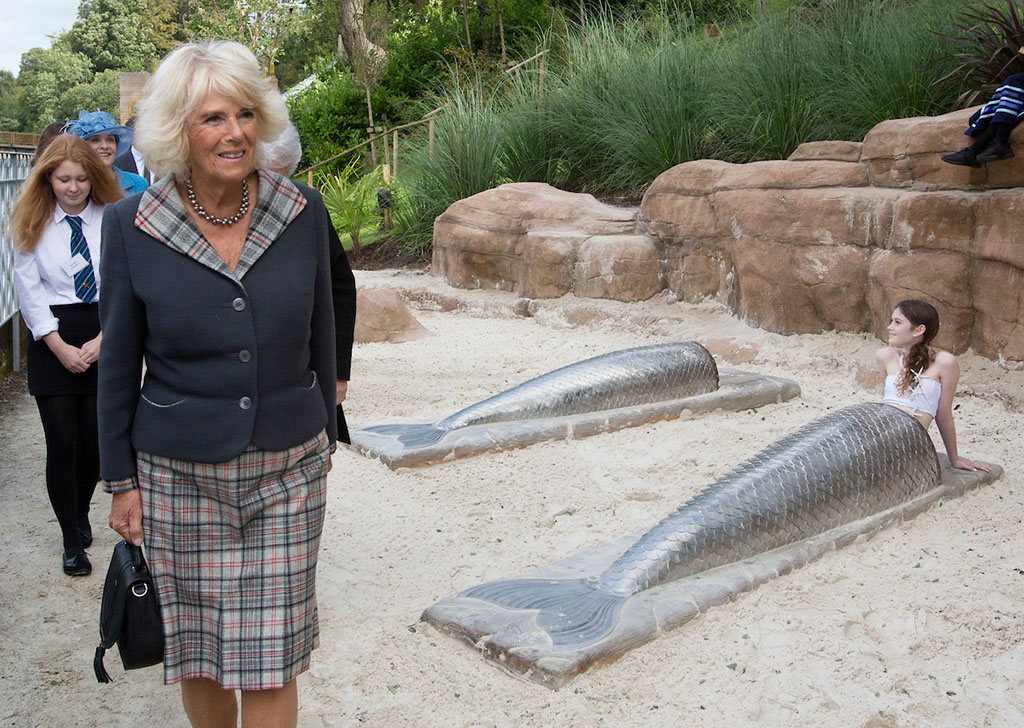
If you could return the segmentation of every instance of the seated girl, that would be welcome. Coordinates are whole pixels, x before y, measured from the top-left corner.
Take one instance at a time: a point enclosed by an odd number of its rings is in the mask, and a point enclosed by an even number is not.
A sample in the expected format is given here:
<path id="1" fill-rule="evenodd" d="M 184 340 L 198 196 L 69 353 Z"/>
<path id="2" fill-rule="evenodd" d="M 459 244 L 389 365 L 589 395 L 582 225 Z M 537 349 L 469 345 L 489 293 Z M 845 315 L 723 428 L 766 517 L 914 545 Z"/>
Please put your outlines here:
<path id="1" fill-rule="evenodd" d="M 959 456 L 952 412 L 952 403 L 959 377 L 959 367 L 956 359 L 950 352 L 933 350 L 929 345 L 939 330 L 939 314 L 931 304 L 918 300 L 904 300 L 897 305 L 893 312 L 888 326 L 889 346 L 881 349 L 876 354 L 876 358 L 886 376 L 883 403 L 899 408 L 914 416 L 927 429 L 935 420 L 951 464 L 959 469 L 990 471 L 988 466 Z"/>

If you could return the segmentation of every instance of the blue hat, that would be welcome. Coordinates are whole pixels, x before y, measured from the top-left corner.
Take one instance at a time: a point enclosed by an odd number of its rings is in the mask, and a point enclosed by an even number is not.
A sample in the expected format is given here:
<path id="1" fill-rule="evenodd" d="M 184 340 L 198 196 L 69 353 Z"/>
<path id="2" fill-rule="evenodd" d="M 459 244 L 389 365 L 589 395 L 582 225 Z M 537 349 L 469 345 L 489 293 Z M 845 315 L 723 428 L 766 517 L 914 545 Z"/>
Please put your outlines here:
<path id="1" fill-rule="evenodd" d="M 65 127 L 66 132 L 84 139 L 101 134 L 113 134 L 117 139 L 117 146 L 115 157 L 120 156 L 128 150 L 133 141 L 134 135 L 132 129 L 117 124 L 114 118 L 110 113 L 101 111 L 90 112 L 81 110 L 77 121 L 71 121 Z"/>

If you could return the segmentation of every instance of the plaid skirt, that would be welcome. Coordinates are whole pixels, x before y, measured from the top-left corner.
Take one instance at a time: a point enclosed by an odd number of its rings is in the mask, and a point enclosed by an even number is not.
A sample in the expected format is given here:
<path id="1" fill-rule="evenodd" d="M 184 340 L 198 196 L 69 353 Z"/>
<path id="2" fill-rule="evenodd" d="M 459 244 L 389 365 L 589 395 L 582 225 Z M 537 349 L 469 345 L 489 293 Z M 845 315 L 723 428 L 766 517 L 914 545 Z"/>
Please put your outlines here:
<path id="1" fill-rule="evenodd" d="M 318 646 L 319 636 L 315 590 L 315 574 L 326 501 L 326 466 L 330 445 L 324 433 L 286 451 L 268 452 L 249 446 L 242 454 L 225 463 L 199 463 L 138 452 L 138 478 L 143 502 L 146 554 L 159 597 L 165 635 L 164 680 L 167 685 L 191 678 L 209 678 L 227 689 L 258 690 L 282 687 L 308 668 L 312 650 Z"/>

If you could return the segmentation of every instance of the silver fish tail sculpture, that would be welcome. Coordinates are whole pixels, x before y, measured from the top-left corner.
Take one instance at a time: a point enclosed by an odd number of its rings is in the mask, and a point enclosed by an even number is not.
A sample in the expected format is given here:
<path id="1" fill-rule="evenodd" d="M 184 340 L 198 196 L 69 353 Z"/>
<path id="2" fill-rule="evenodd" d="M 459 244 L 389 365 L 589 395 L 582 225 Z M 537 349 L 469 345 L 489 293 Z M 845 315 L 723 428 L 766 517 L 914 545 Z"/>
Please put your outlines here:
<path id="1" fill-rule="evenodd" d="M 641 347 L 604 354 L 547 373 L 457 412 L 435 423 L 404 425 L 384 425 L 365 428 L 369 432 L 393 435 L 406 447 L 422 447 L 438 441 L 448 432 L 464 427 L 490 423 L 554 417 L 640 405 L 663 400 L 670 400 L 717 391 L 719 384 L 718 371 L 712 355 L 702 346 L 693 341 Z"/>
<path id="2" fill-rule="evenodd" d="M 555 651 L 575 649 L 596 643 L 614 631 L 622 605 L 631 596 L 655 586 L 764 553 L 908 502 L 934 488 L 940 476 L 937 454 L 926 431 L 914 418 L 895 408 L 879 404 L 862 404 L 838 410 L 802 427 L 722 476 L 647 532 L 598 577 L 568 580 L 510 579 L 487 583 L 461 592 L 459 596 L 484 600 L 508 609 L 537 610 L 536 625 L 549 634 Z"/>

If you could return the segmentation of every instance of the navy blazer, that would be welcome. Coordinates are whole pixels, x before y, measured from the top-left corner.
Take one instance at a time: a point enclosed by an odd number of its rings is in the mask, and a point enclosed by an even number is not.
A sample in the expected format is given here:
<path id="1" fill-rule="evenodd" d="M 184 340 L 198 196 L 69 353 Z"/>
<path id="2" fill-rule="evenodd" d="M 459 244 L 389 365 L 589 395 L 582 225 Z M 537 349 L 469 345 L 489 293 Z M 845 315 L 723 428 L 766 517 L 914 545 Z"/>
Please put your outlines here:
<path id="1" fill-rule="evenodd" d="M 261 169 L 259 192 L 239 265 L 232 272 L 191 222 L 170 176 L 143 193 L 106 207 L 100 261 L 103 284 L 100 312 L 103 335 L 99 364 L 98 407 L 102 479 L 110 481 L 123 480 L 136 474 L 135 451 L 199 462 L 224 462 L 240 454 L 251 443 L 262 450 L 280 451 L 304 442 L 325 428 L 332 443 L 336 438 L 335 400 L 336 356 L 326 209 L 317 191 Z M 140 390 L 143 357 L 147 372 Z"/>

